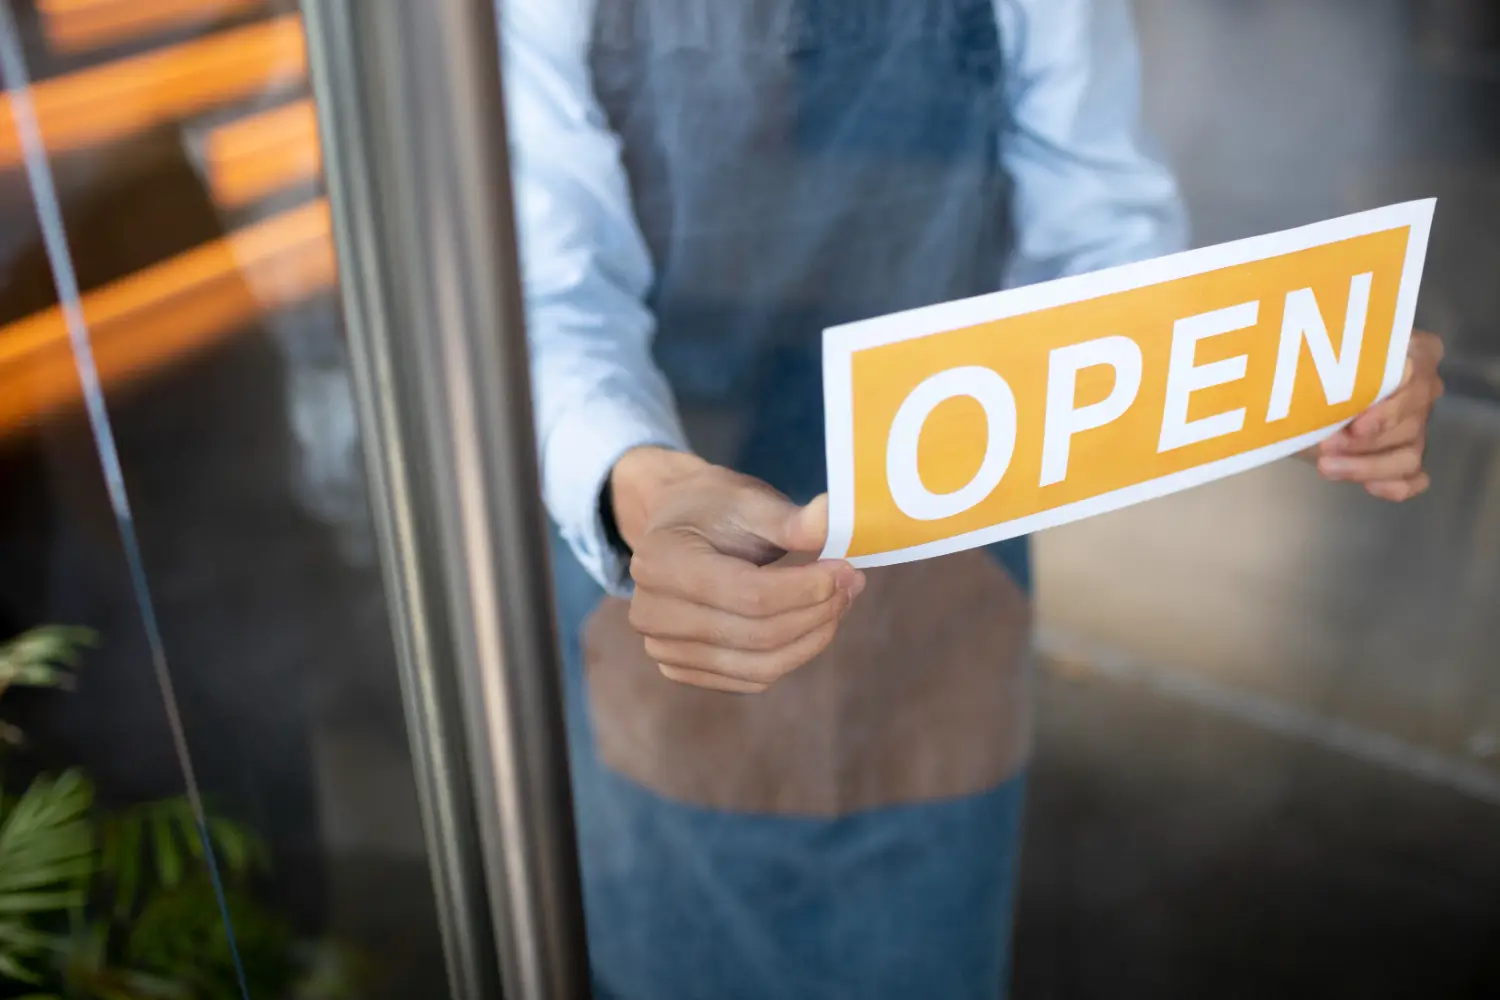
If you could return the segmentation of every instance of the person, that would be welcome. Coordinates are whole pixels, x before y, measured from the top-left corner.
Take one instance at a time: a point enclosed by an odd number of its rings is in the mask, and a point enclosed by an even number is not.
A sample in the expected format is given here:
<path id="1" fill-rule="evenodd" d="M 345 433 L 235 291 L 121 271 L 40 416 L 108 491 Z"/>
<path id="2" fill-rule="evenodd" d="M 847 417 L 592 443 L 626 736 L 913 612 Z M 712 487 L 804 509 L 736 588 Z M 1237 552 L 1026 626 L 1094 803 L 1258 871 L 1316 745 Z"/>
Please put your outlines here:
<path id="1" fill-rule="evenodd" d="M 690 998 L 991 998 L 1003 995 L 1028 741 L 1029 562 L 1024 541 L 868 573 L 818 558 L 826 531 L 819 333 L 839 323 L 1160 255 L 1185 245 L 1185 218 L 1173 178 L 1140 134 L 1138 62 L 1128 0 L 509 0 L 501 5 L 505 73 L 544 496 L 552 519 L 574 785 L 591 959 L 598 995 L 632 1000 Z M 1428 487 L 1421 460 L 1427 414 L 1439 390 L 1436 338 L 1416 335 L 1403 388 L 1322 447 L 1320 470 L 1393 501 Z"/>

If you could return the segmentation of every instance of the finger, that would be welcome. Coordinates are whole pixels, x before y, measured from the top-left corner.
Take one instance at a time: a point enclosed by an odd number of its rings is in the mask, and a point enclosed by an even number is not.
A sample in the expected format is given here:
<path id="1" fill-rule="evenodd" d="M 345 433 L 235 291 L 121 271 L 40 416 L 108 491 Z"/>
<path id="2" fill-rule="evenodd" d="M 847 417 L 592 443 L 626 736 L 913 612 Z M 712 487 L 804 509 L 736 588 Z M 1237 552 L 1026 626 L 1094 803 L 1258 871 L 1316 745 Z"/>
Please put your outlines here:
<path id="1" fill-rule="evenodd" d="M 1363 483 L 1371 483 L 1388 480 L 1404 480 L 1422 473 L 1422 455 L 1419 448 L 1408 447 L 1372 455 L 1358 456 L 1327 456 L 1319 460 L 1318 467 L 1321 474 L 1329 480 Z"/>
<path id="2" fill-rule="evenodd" d="M 1353 445 L 1379 438 L 1393 427 L 1413 417 L 1423 417 L 1428 413 L 1437 394 L 1434 386 L 1426 380 L 1407 384 L 1391 396 L 1372 407 L 1353 421 L 1344 433 L 1329 440 Z"/>
<path id="3" fill-rule="evenodd" d="M 821 552 L 826 545 L 829 526 L 829 499 L 827 494 L 822 494 L 800 509 L 790 522 L 788 533 L 781 544 L 788 552 L 803 552 L 814 553 Z"/>
<path id="4" fill-rule="evenodd" d="M 1366 483 L 1365 488 L 1373 497 L 1393 502 L 1403 502 L 1427 492 L 1431 486 L 1430 474 L 1423 472 L 1413 477 L 1402 480 L 1389 480 Z"/>
<path id="5" fill-rule="evenodd" d="M 1337 444 L 1354 443 L 1375 438 L 1382 434 L 1388 426 L 1395 424 L 1405 415 L 1411 394 L 1409 389 L 1403 388 L 1361 414 L 1340 433 L 1330 440 L 1330 450 Z"/>
<path id="6" fill-rule="evenodd" d="M 727 693 L 740 694 L 759 694 L 767 691 L 770 685 L 751 682 L 695 670 L 658 665 L 660 673 L 669 680 L 686 685 Z"/>
<path id="7" fill-rule="evenodd" d="M 1432 333 L 1424 331 L 1414 331 L 1411 338 L 1408 349 L 1408 359 L 1423 361 L 1435 368 L 1443 359 L 1445 355 L 1445 345 L 1441 338 Z"/>
<path id="8" fill-rule="evenodd" d="M 1397 392 L 1360 415 L 1343 433 L 1330 440 L 1324 450 L 1336 448 L 1341 440 L 1357 440 L 1377 437 L 1389 427 L 1410 417 L 1429 413 L 1433 403 L 1445 394 L 1445 386 L 1437 370 L 1444 351 L 1441 340 L 1430 334 L 1415 333 Z"/>
<path id="9" fill-rule="evenodd" d="M 741 500 L 736 511 L 736 519 L 744 530 L 766 540 L 786 552 L 816 553 L 821 551 L 826 543 L 828 528 L 828 499 L 826 493 L 804 507 L 797 507 L 784 498 L 768 491 L 755 490 Z"/>
<path id="10" fill-rule="evenodd" d="M 1369 455 L 1417 444 L 1424 440 L 1427 424 L 1423 415 L 1409 415 L 1385 426 L 1374 435 L 1362 437 L 1340 434 L 1328 440 L 1319 455 L 1335 456 L 1340 455 Z"/>
<path id="11" fill-rule="evenodd" d="M 840 591 L 830 601 L 766 618 L 750 618 L 672 597 L 666 597 L 638 591 L 630 606 L 630 622 L 640 635 L 662 639 L 688 640 L 731 649 L 767 652 L 787 646 L 808 633 L 840 618 L 852 602 L 852 593 Z"/>
<path id="12" fill-rule="evenodd" d="M 807 663 L 826 649 L 836 635 L 837 623 L 833 622 L 820 627 L 781 649 L 765 652 L 727 649 L 703 643 L 679 640 L 646 639 L 646 652 L 656 662 L 665 667 L 700 671 L 755 683 L 768 685 Z"/>
<path id="13" fill-rule="evenodd" d="M 748 617 L 763 618 L 822 604 L 832 599 L 837 591 L 854 587 L 859 573 L 844 563 L 816 563 L 800 566 L 759 566 L 718 552 L 700 538 L 669 537 L 650 538 L 632 560 L 631 574 L 639 588 Z"/>

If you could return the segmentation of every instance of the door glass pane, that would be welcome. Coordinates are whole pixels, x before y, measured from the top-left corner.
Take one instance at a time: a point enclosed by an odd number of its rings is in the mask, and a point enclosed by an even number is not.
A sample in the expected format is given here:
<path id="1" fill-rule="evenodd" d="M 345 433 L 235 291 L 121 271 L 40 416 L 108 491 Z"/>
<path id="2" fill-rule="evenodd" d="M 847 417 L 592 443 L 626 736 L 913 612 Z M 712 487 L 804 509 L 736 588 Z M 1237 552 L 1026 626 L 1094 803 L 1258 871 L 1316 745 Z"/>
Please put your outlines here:
<path id="1" fill-rule="evenodd" d="M 1500 20 L 1483 0 L 916 0 L 904 4 L 825 0 L 601 0 L 564 11 L 542 0 L 507 0 L 507 83 L 546 502 L 561 531 L 555 554 L 572 701 L 576 793 L 596 976 L 620 996 L 991 996 L 1008 976 L 1018 997 L 1195 996 L 1488 996 L 1500 988 L 1500 774 L 1500 436 L 1500 241 Z M 1032 541 L 865 571 L 865 585 L 833 635 L 830 612 L 776 622 L 763 596 L 741 600 L 787 548 L 817 559 L 822 528 L 795 515 L 833 479 L 823 401 L 892 442 L 905 407 L 861 408 L 823 383 L 825 329 L 1433 196 L 1439 201 L 1417 323 L 1445 338 L 1447 395 L 1432 412 L 1423 459 L 1432 489 L 1398 504 L 1290 458 L 1191 490 L 1043 532 Z M 937 471 L 921 493 L 945 501 L 979 473 L 940 462 L 1003 425 L 959 392 L 909 442 Z M 784 504 L 649 450 L 691 450 L 787 493 Z M 849 457 L 846 478 L 885 492 L 887 455 L 876 444 Z M 1010 405 L 1035 428 L 1050 392 L 1042 360 Z M 1421 354 L 1415 421 L 1426 420 L 1436 364 Z M 928 375 L 879 367 L 893 398 Z M 1074 467 L 1118 465 L 1115 454 L 1074 450 Z M 623 542 L 635 548 L 636 588 L 626 596 Z M 1095 314 L 1101 339 L 1137 318 Z M 1080 407 L 1111 391 L 1100 380 L 1077 388 Z M 971 341 L 1023 334 L 987 323 Z M 1197 364 L 1234 364 L 1204 343 Z"/>
<path id="2" fill-rule="evenodd" d="M 97 851 L 83 837 L 77 863 L 41 884 L 6 867 L 0 893 L 47 892 L 65 881 L 84 896 L 55 906 L 57 898 L 26 905 L 25 922 L 0 924 L 0 993 L 64 994 L 63 969 L 88 969 L 66 996 L 333 997 L 444 996 L 444 970 L 391 631 L 382 588 L 350 387 L 329 220 L 297 5 L 283 0 L 9 0 L 8 78 L 0 133 L 0 637 L 23 636 L 0 660 L 14 667 L 18 653 L 48 657 L 69 669 L 6 675 L 0 710 L 11 738 L 4 752 L 7 822 L 1 838 L 24 819 L 15 795 L 49 789 L 54 796 L 75 787 L 82 830 L 105 833 Z M 59 301 L 76 282 L 84 326 L 71 331 Z M 43 146 L 27 183 L 28 119 L 35 119 Z M 59 224 L 65 234 L 49 262 L 46 233 Z M 24 901 L 4 900 L 3 919 L 21 919 Z M 61 787 L 39 783 L 66 772 L 85 784 Z M 65 860 L 33 847 L 28 864 Z"/>
<path id="3" fill-rule="evenodd" d="M 1492 940 L 1500 923 L 1500 787 L 1496 601 L 1500 594 L 1500 450 L 1494 272 L 1500 249 L 1491 219 L 1500 207 L 1500 38 L 1494 5 L 1478 2 L 1248 4 L 1147 0 L 1136 4 L 1144 54 L 1147 116 L 1182 178 L 1197 243 L 1211 244 L 1412 198 L 1439 199 L 1417 322 L 1445 337 L 1448 395 L 1434 413 L 1426 456 L 1432 492 L 1399 506 L 1320 480 L 1305 464 L 1290 462 L 1048 534 L 1038 541 L 1043 651 L 1040 746 L 1033 779 L 1017 975 L 1035 995 L 1090 996 L 1105 988 L 1139 995 L 1486 996 L 1500 987 Z"/>

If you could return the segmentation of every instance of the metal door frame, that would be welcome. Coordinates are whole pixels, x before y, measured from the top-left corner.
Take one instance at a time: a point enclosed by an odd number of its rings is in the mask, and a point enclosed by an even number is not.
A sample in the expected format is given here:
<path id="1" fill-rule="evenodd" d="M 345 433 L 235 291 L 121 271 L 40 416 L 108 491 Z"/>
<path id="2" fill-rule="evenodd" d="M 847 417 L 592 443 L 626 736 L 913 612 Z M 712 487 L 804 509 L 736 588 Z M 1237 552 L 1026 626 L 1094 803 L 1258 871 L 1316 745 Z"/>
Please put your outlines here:
<path id="1" fill-rule="evenodd" d="M 340 283 L 370 486 L 400 664 L 409 731 L 453 997 L 462 999 L 569 1000 L 588 996 L 588 965 L 566 751 L 565 720 L 547 548 L 549 535 L 540 497 L 506 133 L 495 0 L 301 0 L 341 277 Z"/>

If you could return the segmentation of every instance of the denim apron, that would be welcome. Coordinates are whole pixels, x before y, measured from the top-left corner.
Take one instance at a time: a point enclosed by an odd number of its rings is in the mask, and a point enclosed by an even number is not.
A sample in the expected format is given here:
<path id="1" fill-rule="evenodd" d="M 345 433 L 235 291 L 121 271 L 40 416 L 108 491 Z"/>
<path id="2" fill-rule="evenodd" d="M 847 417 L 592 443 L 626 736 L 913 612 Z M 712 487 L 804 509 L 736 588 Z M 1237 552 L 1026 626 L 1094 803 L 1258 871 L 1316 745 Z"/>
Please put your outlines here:
<path id="1" fill-rule="evenodd" d="M 566 666 L 570 737 L 592 962 L 599 996 L 632 1000 L 995 999 L 1004 989 L 1028 724 L 1029 611 L 1026 545 L 1022 542 L 876 572 L 830 650 L 762 696 L 738 697 L 683 687 L 662 679 L 626 620 L 627 603 L 604 596 L 559 543 L 556 573 Z M 596 93 L 615 134 L 658 277 L 649 299 L 658 322 L 656 356 L 686 411 L 732 429 L 733 444 L 716 457 L 804 501 L 825 489 L 819 334 L 833 324 L 996 290 L 1011 245 L 1007 182 L 996 161 L 1003 114 L 999 37 L 991 0 L 599 0 L 590 59 Z"/>

